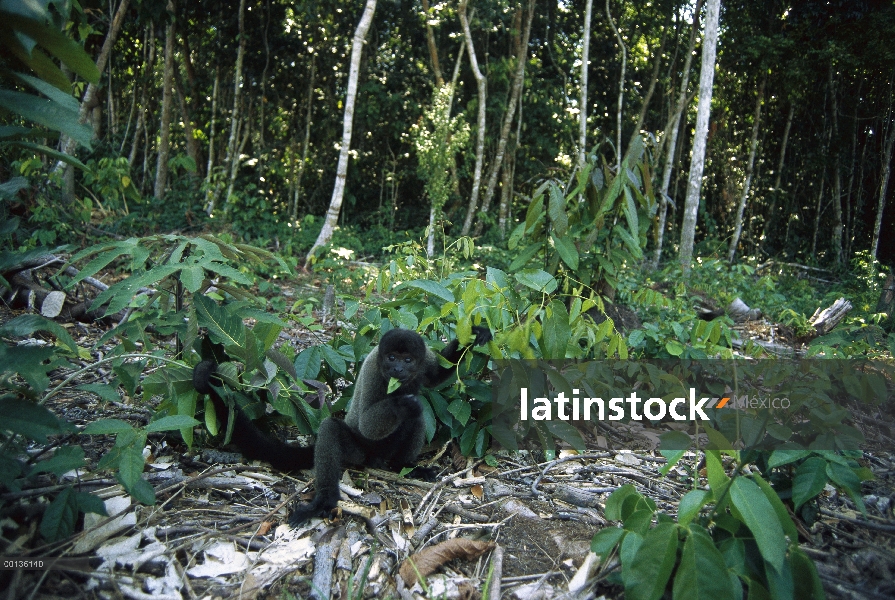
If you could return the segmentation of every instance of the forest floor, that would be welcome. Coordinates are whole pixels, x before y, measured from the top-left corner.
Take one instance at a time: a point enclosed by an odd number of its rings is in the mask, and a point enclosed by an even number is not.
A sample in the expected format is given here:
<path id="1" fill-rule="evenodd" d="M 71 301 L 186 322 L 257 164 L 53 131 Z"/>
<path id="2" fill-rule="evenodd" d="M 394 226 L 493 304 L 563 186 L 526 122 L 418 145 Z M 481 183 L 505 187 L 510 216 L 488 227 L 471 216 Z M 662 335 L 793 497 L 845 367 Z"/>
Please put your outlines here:
<path id="1" fill-rule="evenodd" d="M 80 488 L 106 500 L 110 518 L 87 518 L 80 534 L 46 549 L 47 555 L 91 557 L 82 567 L 50 571 L 19 571 L 13 576 L 7 598 L 252 598 L 256 597 L 385 598 L 479 598 L 486 586 L 500 585 L 503 599 L 621 597 L 616 558 L 600 566 L 589 552 L 591 538 L 608 523 L 601 511 L 611 490 L 631 483 L 668 515 L 676 515 L 679 499 L 692 488 L 691 473 L 700 470 L 699 455 L 689 454 L 664 477 L 659 471 L 665 460 L 656 450 L 663 428 L 626 425 L 605 428 L 600 424 L 582 432 L 589 446 L 586 455 L 563 452 L 555 461 L 544 461 L 541 451 L 496 452 L 497 466 L 463 457 L 450 445 L 429 449 L 421 459 L 442 471 L 435 482 L 418 481 L 371 469 L 346 471 L 342 508 L 336 518 L 292 529 L 286 523 L 289 507 L 313 490 L 311 472 L 298 479 L 271 470 L 266 464 L 246 464 L 238 454 L 187 447 L 177 435 L 150 434 L 146 476 L 159 497 L 156 506 L 136 505 L 109 474 L 80 481 Z M 890 403 L 855 421 L 867 439 L 863 462 L 877 477 L 863 486 L 867 517 L 861 516 L 850 499 L 830 486 L 824 491 L 816 521 L 810 524 L 797 519 L 801 546 L 815 562 L 829 598 L 895 598 L 895 407 Z M 148 424 L 154 409 L 130 398 L 111 404 L 70 387 L 47 405 L 63 418 L 80 426 L 101 418 L 118 418 L 139 426 Z M 33 514 L 39 514 L 49 479 L 15 497 Z M 92 435 L 81 442 L 92 465 L 111 449 L 111 439 Z M 81 346 L 90 347 L 103 332 L 99 327 L 78 325 L 70 330 Z M 283 331 L 280 341 L 301 348 L 318 340 L 297 329 Z M 35 529 L 10 533 L 5 522 L 3 537 L 32 535 L 25 548 L 40 545 Z M 110 374 L 99 369 L 73 384 L 102 383 Z M 407 558 L 426 576 L 426 586 L 407 587 L 417 577 Z"/>

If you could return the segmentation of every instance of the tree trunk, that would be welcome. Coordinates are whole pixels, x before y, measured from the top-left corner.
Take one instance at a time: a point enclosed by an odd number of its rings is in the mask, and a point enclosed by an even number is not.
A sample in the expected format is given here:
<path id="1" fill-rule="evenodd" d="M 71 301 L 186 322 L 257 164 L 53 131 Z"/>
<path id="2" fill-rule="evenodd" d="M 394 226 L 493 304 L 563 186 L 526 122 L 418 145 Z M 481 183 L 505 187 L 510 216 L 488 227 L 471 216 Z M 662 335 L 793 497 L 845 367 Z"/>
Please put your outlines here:
<path id="1" fill-rule="evenodd" d="M 622 162 L 622 127 L 624 100 L 625 81 L 627 57 L 627 50 L 623 40 L 610 12 L 609 0 L 606 0 L 606 13 L 608 20 L 620 46 L 622 54 L 621 74 L 619 80 L 619 89 L 617 109 L 617 127 L 616 146 L 617 168 L 620 174 Z"/>
<path id="2" fill-rule="evenodd" d="M 479 68 L 467 15 L 468 0 L 460 0 L 458 11 L 466 42 L 473 74 L 477 82 L 478 104 L 476 160 L 471 194 L 465 219 L 461 231 L 461 235 L 465 236 L 469 234 L 474 216 L 478 207 L 483 167 L 486 125 L 487 80 Z"/>
<path id="3" fill-rule="evenodd" d="M 196 167 L 195 171 L 190 175 L 195 179 L 200 178 L 201 162 L 198 140 L 196 139 L 192 119 L 192 112 L 189 107 L 184 89 L 178 69 L 173 69 L 174 83 L 183 122 L 187 153 L 194 163 Z"/>
<path id="4" fill-rule="evenodd" d="M 216 129 L 216 117 L 220 78 L 220 69 L 216 67 L 213 86 L 210 118 L 208 149 L 208 156 L 205 183 L 206 193 L 206 205 L 212 201 L 213 195 L 213 173 L 215 157 Z"/>
<path id="5" fill-rule="evenodd" d="M 157 157 L 156 176 L 154 190 L 154 196 L 160 200 L 164 198 L 167 184 L 167 175 L 170 144 L 170 129 L 172 96 L 171 92 L 173 76 L 174 48 L 174 24 L 169 24 L 166 28 L 165 59 L 163 80 L 162 109 L 159 138 L 159 145 Z M 170 12 L 172 7 L 171 3 L 167 6 Z"/>
<path id="6" fill-rule="evenodd" d="M 658 50 L 655 54 L 653 68 L 648 89 L 642 103 L 641 110 L 639 114 L 633 130 L 635 136 L 639 133 L 643 127 L 650 102 L 655 90 L 659 77 L 659 71 L 661 66 L 662 58 L 667 37 L 668 25 L 667 23 L 662 34 L 660 45 Z M 631 145 L 627 146 L 630 150 Z"/>
<path id="7" fill-rule="evenodd" d="M 794 115 L 794 103 L 790 101 L 790 105 L 781 143 L 780 153 L 775 174 L 774 186 L 771 190 L 771 202 L 769 206 L 767 216 L 764 222 L 762 229 L 761 239 L 766 239 L 768 223 L 775 219 L 775 212 L 777 200 L 781 193 L 780 189 L 782 178 L 782 172 L 784 164 L 788 141 Z"/>
<path id="8" fill-rule="evenodd" d="M 709 122 L 719 23 L 720 0 L 708 0 L 706 21 L 703 42 L 696 129 L 692 153 L 689 180 L 682 225 L 679 260 L 685 272 L 689 272 L 692 257 L 700 197 Z"/>
<path id="9" fill-rule="evenodd" d="M 429 18 L 430 6 L 428 0 L 422 0 L 422 5 L 424 13 L 424 17 L 426 22 L 427 42 L 434 75 L 436 80 L 436 84 L 439 89 L 445 85 L 439 62 L 437 49 L 435 41 L 434 34 Z"/>
<path id="10" fill-rule="evenodd" d="M 246 0 L 240 0 L 238 20 L 239 41 L 236 62 L 234 70 L 234 83 L 233 106 L 230 117 L 231 121 L 230 133 L 227 146 L 227 153 L 224 164 L 232 169 L 233 162 L 238 162 L 237 145 L 238 140 L 239 112 L 242 84 L 242 74 L 246 43 L 244 23 L 244 17 Z M 216 184 L 211 197 L 205 208 L 208 215 L 212 215 L 221 191 L 221 184 Z M 226 207 L 229 198 L 225 198 L 224 202 Z"/>
<path id="11" fill-rule="evenodd" d="M 107 65 L 108 60 L 121 28 L 130 0 L 121 0 L 96 61 L 96 65 L 101 77 Z M 98 84 L 89 83 L 83 97 L 79 110 L 79 122 L 85 123 L 89 117 L 88 112 L 93 106 L 98 88 Z M 60 151 L 69 155 L 73 153 L 77 144 L 73 139 L 63 135 L 60 140 Z M 69 164 L 59 160 L 54 167 L 54 172 L 60 172 L 64 169 L 71 168 Z"/>
<path id="12" fill-rule="evenodd" d="M 731 241 L 729 250 L 728 261 L 733 264 L 743 225 L 743 218 L 753 175 L 755 158 L 757 148 L 763 98 L 767 79 L 767 74 L 763 78 L 758 91 L 754 116 L 750 145 L 750 149 L 743 188 L 738 207 L 735 222 L 735 229 Z"/>
<path id="13" fill-rule="evenodd" d="M 307 161 L 309 149 L 311 121 L 313 102 L 313 92 L 316 74 L 316 55 L 312 55 L 310 79 L 308 87 L 307 106 L 305 125 L 305 130 L 302 148 L 302 156 L 298 168 L 295 184 L 291 215 L 292 222 L 297 222 L 298 204 L 298 197 L 300 193 L 301 186 L 301 182 Z"/>
<path id="14" fill-rule="evenodd" d="M 652 264 L 652 268 L 658 268 L 662 250 L 666 225 L 668 205 L 668 191 L 670 183 L 671 173 L 675 160 L 675 150 L 677 146 L 681 118 L 685 106 L 689 104 L 687 90 L 689 83 L 690 70 L 699 26 L 699 13 L 701 9 L 702 0 L 698 0 L 695 7 L 688 48 L 683 67 L 681 85 L 676 104 L 665 130 L 666 134 L 662 144 L 667 143 L 666 159 L 659 194 L 659 202 L 658 215 L 655 233 L 655 246 Z"/>
<path id="15" fill-rule="evenodd" d="M 353 126 L 353 119 L 359 74 L 360 63 L 364 42 L 372 21 L 376 6 L 376 0 L 367 0 L 363 13 L 354 35 L 351 54 L 348 85 L 346 95 L 343 122 L 343 133 L 334 188 L 330 206 L 327 212 L 323 226 L 313 246 L 306 256 L 305 267 L 309 264 L 316 250 L 329 242 L 332 236 L 340 215 L 347 175 L 348 162 Z"/>
<path id="16" fill-rule="evenodd" d="M 509 136 L 518 101 L 521 96 L 528 53 L 528 47 L 534 12 L 535 0 L 528 0 L 528 15 L 522 40 L 519 46 L 516 59 L 517 63 L 510 93 L 509 101 L 501 131 L 496 154 L 492 164 L 482 205 L 482 213 L 488 213 L 496 188 L 498 175 L 503 162 Z M 478 219 L 473 235 L 478 236 L 482 231 L 484 220 Z"/>
<path id="17" fill-rule="evenodd" d="M 876 261 L 880 235 L 882 226 L 882 222 L 891 170 L 891 164 L 893 152 L 893 146 L 895 146 L 895 122 L 892 121 L 892 114 L 890 113 L 888 121 L 889 129 L 887 137 L 881 172 L 878 206 L 877 208 L 871 247 L 871 258 Z"/>
<path id="18" fill-rule="evenodd" d="M 820 220 L 820 216 L 822 211 L 822 205 L 825 183 L 825 168 L 822 174 L 818 196 L 815 213 L 815 217 L 812 236 L 812 243 L 810 256 L 812 257 L 816 256 L 817 240 Z"/>
<path id="19" fill-rule="evenodd" d="M 582 57 L 579 112 L 579 133 L 578 156 L 578 165 L 579 169 L 583 169 L 585 163 L 587 136 L 587 98 L 588 78 L 589 56 L 589 45 L 591 34 L 592 4 L 594 0 L 587 0 L 586 3 L 583 32 L 582 37 Z"/>
<path id="20" fill-rule="evenodd" d="M 140 137 L 144 136 L 145 126 L 145 117 L 148 101 L 148 84 L 153 68 L 155 56 L 155 45 L 154 26 L 151 22 L 145 30 L 144 39 L 144 48 L 148 55 L 144 59 L 141 95 L 140 101 L 138 107 L 138 113 L 133 142 L 128 158 L 130 167 L 133 168 L 139 146 Z"/>
<path id="21" fill-rule="evenodd" d="M 842 267 L 843 251 L 842 243 L 843 235 L 843 224 L 841 198 L 842 191 L 840 161 L 841 154 L 839 149 L 840 141 L 838 129 L 838 104 L 833 71 L 832 60 L 828 72 L 828 76 L 831 99 L 832 117 L 832 128 L 831 132 L 833 141 L 828 147 L 833 149 L 835 156 L 833 163 L 834 172 L 833 179 L 833 191 L 832 200 L 834 212 L 834 222 L 832 240 L 832 251 L 834 267 L 838 269 Z"/>

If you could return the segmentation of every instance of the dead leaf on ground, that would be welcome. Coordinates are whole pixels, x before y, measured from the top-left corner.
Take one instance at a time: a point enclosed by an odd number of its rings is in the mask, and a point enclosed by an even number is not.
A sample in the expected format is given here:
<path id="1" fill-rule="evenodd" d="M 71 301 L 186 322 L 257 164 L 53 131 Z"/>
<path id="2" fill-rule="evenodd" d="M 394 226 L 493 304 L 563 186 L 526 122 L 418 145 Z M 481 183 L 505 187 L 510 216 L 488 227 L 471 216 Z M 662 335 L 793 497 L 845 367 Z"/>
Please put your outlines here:
<path id="1" fill-rule="evenodd" d="M 417 571 L 424 577 L 436 571 L 439 567 L 453 559 L 458 558 L 469 560 L 475 559 L 496 546 L 494 542 L 475 541 L 463 538 L 455 538 L 425 549 L 407 558 L 401 566 L 399 573 L 407 586 L 412 587 L 417 581 Z"/>

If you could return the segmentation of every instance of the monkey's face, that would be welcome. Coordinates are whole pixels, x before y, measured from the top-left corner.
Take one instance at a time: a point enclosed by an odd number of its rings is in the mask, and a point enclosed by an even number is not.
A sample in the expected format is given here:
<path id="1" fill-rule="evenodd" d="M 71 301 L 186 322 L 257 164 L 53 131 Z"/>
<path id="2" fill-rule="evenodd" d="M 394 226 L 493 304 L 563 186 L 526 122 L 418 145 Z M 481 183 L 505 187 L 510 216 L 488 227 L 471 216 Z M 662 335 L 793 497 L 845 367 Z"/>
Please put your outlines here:
<path id="1" fill-rule="evenodd" d="M 410 354 L 399 352 L 380 353 L 380 371 L 386 381 L 393 377 L 404 383 L 413 380 L 417 375 L 419 371 L 419 360 Z"/>

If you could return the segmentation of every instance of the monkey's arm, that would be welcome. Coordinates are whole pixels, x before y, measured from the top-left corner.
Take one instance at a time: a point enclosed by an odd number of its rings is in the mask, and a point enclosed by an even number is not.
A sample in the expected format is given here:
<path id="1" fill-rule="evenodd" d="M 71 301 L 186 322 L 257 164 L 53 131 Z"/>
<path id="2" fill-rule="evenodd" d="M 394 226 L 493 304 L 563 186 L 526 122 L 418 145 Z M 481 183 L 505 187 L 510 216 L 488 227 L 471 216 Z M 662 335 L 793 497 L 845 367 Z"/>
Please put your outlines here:
<path id="1" fill-rule="evenodd" d="M 435 352 L 428 348 L 426 359 L 426 371 L 423 386 L 430 387 L 440 384 L 449 378 L 455 371 L 455 367 L 445 367 L 441 365 Z M 467 346 L 461 347 L 458 339 L 454 339 L 440 352 L 441 356 L 453 365 L 457 364 L 461 358 Z M 493 339 L 492 332 L 485 326 L 472 326 L 472 331 L 474 338 L 471 345 L 484 345 Z"/>

